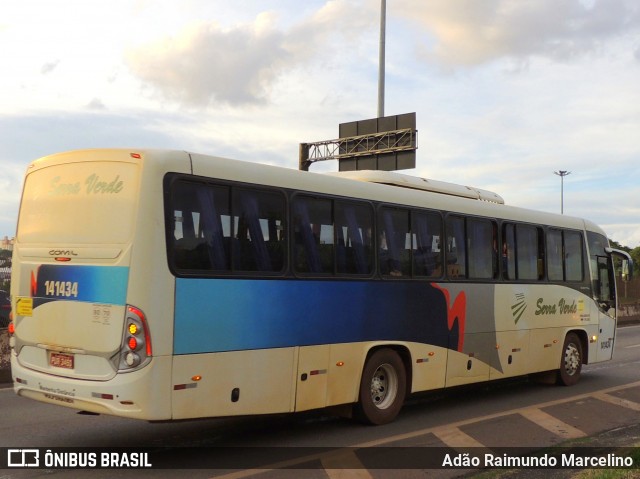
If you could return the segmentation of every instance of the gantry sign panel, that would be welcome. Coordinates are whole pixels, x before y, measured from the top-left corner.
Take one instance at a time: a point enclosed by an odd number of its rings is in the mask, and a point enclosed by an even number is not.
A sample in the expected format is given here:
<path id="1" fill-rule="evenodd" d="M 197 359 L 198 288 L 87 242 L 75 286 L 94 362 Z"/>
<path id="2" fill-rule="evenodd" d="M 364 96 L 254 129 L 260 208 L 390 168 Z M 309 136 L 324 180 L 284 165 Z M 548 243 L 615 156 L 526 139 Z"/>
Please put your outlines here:
<path id="1" fill-rule="evenodd" d="M 378 170 L 389 171 L 414 168 L 416 164 L 417 135 L 416 128 L 416 112 L 406 114 L 382 117 L 339 124 L 339 136 L 341 140 L 355 137 L 358 139 L 347 141 L 340 151 L 339 164 L 339 171 L 372 170 Z M 350 151 L 356 154 L 349 155 Z"/>
<path id="2" fill-rule="evenodd" d="M 300 144 L 299 169 L 307 171 L 313 162 L 335 159 L 339 160 L 339 171 L 368 170 L 380 170 L 389 171 L 403 169 L 414 168 L 416 163 L 415 152 L 417 145 L 416 112 L 407 114 L 375 118 L 339 124 L 339 139 Z"/>

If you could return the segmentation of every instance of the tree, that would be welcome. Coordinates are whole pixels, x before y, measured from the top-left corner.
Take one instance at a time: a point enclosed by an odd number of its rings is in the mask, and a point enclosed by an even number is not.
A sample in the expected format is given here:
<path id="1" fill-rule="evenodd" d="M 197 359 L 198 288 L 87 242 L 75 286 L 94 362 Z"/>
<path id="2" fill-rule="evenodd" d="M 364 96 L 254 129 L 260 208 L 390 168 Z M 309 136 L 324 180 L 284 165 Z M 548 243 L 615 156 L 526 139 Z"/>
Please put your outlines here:
<path id="1" fill-rule="evenodd" d="M 634 264 L 635 274 L 637 275 L 640 270 L 637 268 L 640 268 L 640 246 L 639 246 L 630 251 L 630 254 L 633 260 Z"/>
<path id="2" fill-rule="evenodd" d="M 627 247 L 622 245 L 616 241 L 610 239 L 610 243 L 613 248 L 614 248 L 628 252 L 632 251 L 631 250 L 631 249 Z"/>

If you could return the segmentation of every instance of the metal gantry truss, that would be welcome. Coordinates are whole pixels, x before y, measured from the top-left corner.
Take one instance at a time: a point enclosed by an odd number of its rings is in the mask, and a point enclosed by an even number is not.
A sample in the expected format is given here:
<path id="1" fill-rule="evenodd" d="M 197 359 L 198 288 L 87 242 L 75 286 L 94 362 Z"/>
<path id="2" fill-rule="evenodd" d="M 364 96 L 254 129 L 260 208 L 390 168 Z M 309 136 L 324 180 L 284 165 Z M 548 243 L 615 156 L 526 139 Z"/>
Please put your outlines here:
<path id="1" fill-rule="evenodd" d="M 310 165 L 316 162 L 336 159 L 337 160 L 366 156 L 379 155 L 417 149 L 417 130 L 410 128 L 395 130 L 316 142 L 300 144 L 299 170 L 308 171 Z"/>

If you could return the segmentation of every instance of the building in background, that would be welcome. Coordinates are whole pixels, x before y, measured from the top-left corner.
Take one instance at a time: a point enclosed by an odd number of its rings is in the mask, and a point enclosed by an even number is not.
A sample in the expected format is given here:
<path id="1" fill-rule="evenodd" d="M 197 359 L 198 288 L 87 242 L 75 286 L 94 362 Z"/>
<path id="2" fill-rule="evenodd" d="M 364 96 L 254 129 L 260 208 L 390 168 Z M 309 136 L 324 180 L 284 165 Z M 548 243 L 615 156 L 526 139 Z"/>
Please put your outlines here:
<path id="1" fill-rule="evenodd" d="M 4 236 L 4 237 L 0 242 L 0 249 L 3 249 L 11 251 L 13 250 L 13 246 L 14 244 L 15 238 L 8 238 L 8 236 Z"/>

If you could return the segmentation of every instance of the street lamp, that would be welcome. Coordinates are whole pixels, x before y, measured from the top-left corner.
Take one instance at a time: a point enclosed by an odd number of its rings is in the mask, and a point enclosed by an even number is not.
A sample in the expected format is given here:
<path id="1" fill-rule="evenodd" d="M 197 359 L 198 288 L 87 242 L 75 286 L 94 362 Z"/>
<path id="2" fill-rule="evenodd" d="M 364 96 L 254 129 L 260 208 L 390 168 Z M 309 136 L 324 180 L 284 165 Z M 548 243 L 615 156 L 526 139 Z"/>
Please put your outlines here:
<path id="1" fill-rule="evenodd" d="M 554 171 L 554 175 L 555 174 L 561 177 L 561 214 L 563 214 L 563 195 L 564 197 L 563 188 L 563 181 L 565 176 L 567 176 L 572 173 L 569 171 L 564 170 L 560 170 L 558 171 Z"/>
<path id="2" fill-rule="evenodd" d="M 385 45 L 386 33 L 385 35 L 386 27 L 386 0 L 381 0 L 380 32 L 379 55 L 378 93 L 378 108 L 377 117 L 383 117 L 384 115 L 385 78 Z"/>

